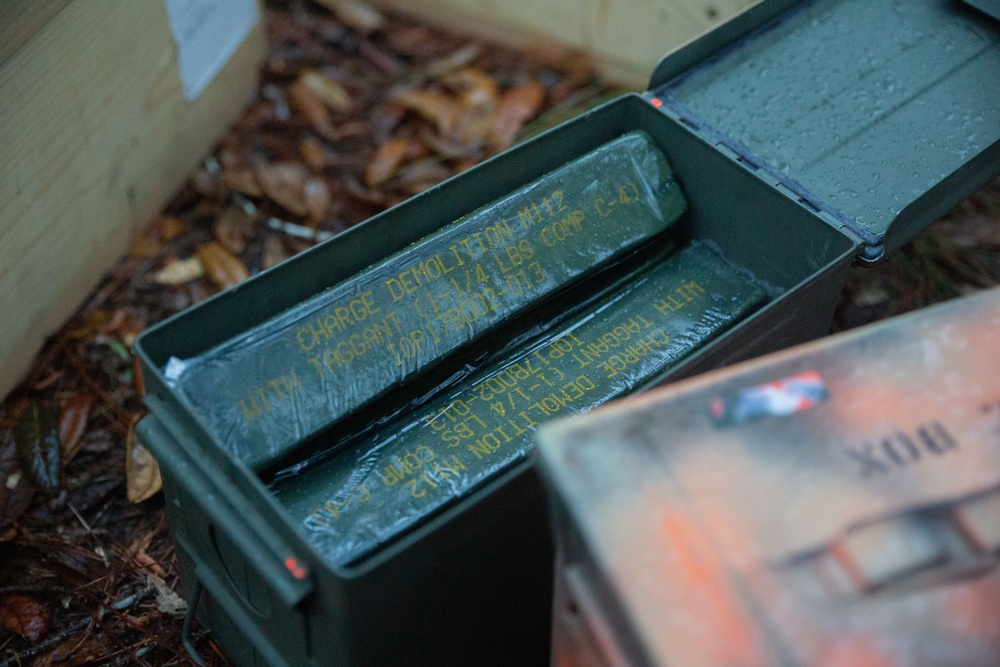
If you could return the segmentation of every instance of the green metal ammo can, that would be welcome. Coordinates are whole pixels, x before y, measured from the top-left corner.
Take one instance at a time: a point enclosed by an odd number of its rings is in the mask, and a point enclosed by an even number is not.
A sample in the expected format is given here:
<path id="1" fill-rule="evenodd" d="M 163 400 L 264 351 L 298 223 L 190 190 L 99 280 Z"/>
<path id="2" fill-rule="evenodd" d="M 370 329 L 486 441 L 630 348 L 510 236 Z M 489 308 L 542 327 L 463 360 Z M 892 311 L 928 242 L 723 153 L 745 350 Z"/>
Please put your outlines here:
<path id="1" fill-rule="evenodd" d="M 609 665 L 830 665 L 930 666 L 995 664 L 1000 651 L 1000 309 L 1000 289 L 993 290 L 690 379 L 542 428 L 535 453 L 550 495 L 559 551 L 552 664 L 594 667 Z"/>
<path id="2" fill-rule="evenodd" d="M 751 286 L 738 307 L 741 317 L 709 331 L 678 355 L 663 353 L 660 366 L 645 366 L 656 346 L 644 333 L 642 372 L 604 398 L 650 387 L 825 335 L 851 263 L 876 261 L 1000 172 L 1000 86 L 983 85 L 1000 75 L 1000 24 L 970 6 L 945 0 L 763 0 L 730 21 L 664 58 L 645 93 L 625 95 L 463 173 L 307 252 L 149 330 L 135 344 L 145 375 L 149 413 L 138 434 L 160 463 L 183 584 L 202 622 L 237 664 L 539 664 L 548 661 L 553 547 L 540 484 L 526 445 L 513 443 L 496 464 L 479 468 L 406 448 L 378 462 L 357 454 L 363 441 L 383 447 L 379 434 L 436 401 L 445 420 L 470 406 L 461 392 L 528 371 L 510 344 L 543 329 L 563 336 L 591 309 L 604 309 L 631 280 L 640 280 L 670 244 L 716 257 Z M 345 280 L 405 254 L 412 244 L 609 144 L 639 131 L 664 155 L 687 205 L 670 229 L 633 242 L 629 256 L 596 258 L 616 265 L 596 275 L 584 269 L 532 310 L 520 309 L 457 343 L 403 379 L 317 421 L 258 447 L 252 437 L 226 441 L 227 428 L 210 425 L 204 413 L 215 405 L 210 383 L 186 395 L 174 359 L 193 360 L 227 348 L 268 322 L 319 300 Z M 357 476 L 379 471 L 411 495 L 431 487 L 412 485 L 416 470 L 450 492 L 412 504 L 405 496 L 379 495 L 373 521 L 353 513 L 350 545 L 332 536 L 324 547 L 311 529 L 360 504 L 369 489 L 349 472 L 337 491 L 323 490 L 322 465 L 338 472 L 337 452 L 354 457 Z M 551 416 L 591 406 L 572 398 L 590 386 L 562 368 L 558 394 L 533 398 L 543 413 L 555 401 Z M 468 360 L 478 370 L 436 397 L 418 393 Z M 488 424 L 496 441 L 479 434 L 470 442 L 484 452 L 514 433 L 500 421 Z M 356 294 L 355 317 L 382 316 L 389 303 Z M 324 337 L 349 303 L 310 329 Z M 241 448 L 249 442 L 263 457 L 241 459 Z M 334 454 L 315 466 L 306 459 L 332 448 Z M 753 294 L 761 284 L 771 296 L 763 306 Z M 607 325 L 627 333 L 631 316 Z M 481 356 L 502 347 L 504 352 L 483 366 Z M 675 300 L 697 295 L 680 284 Z M 301 499 L 316 491 L 320 510 Z M 227 383 L 254 389 L 237 374 Z M 614 370 L 610 356 L 592 362 Z M 626 183 L 605 183 L 610 196 Z M 246 401 L 248 416 L 265 409 Z M 445 422 L 428 418 L 429 429 Z"/>

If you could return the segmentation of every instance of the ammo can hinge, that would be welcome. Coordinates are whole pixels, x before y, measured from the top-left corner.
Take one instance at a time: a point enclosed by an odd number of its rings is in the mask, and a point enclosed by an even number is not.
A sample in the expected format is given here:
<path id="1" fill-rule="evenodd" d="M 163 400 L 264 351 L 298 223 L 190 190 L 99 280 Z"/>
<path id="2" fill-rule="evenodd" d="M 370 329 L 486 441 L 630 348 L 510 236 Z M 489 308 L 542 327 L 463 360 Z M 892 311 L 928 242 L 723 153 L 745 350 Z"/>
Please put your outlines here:
<path id="1" fill-rule="evenodd" d="M 744 147 L 695 116 L 670 93 L 671 82 L 655 90 L 642 93 L 642 97 L 659 111 L 696 134 L 701 139 L 731 160 L 738 163 L 787 197 L 808 209 L 830 225 L 855 238 L 861 247 L 856 261 L 860 264 L 867 265 L 874 264 L 882 258 L 885 252 L 883 238 L 865 230 L 801 185 L 760 160 Z"/>

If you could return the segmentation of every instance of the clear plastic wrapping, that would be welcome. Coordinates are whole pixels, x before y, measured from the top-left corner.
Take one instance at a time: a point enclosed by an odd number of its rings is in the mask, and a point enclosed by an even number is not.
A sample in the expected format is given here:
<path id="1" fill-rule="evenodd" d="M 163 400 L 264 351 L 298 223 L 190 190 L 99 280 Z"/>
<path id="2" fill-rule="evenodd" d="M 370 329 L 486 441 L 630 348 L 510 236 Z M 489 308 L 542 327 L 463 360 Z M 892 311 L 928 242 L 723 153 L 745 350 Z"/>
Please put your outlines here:
<path id="1" fill-rule="evenodd" d="M 258 469 L 288 453 L 294 446 L 520 312 L 630 248 L 663 231 L 685 211 L 686 203 L 661 151 L 644 132 L 632 132 L 606 144 L 497 201 L 483 207 L 290 310 L 198 356 L 184 360 L 172 359 L 164 372 L 215 438 L 235 457 Z"/>
<path id="2" fill-rule="evenodd" d="M 766 297 L 767 292 L 704 245 L 694 244 L 648 269 L 588 309 L 467 377 L 462 383 L 359 444 L 278 480 L 273 487 L 280 501 L 305 528 L 315 546 L 333 562 L 343 565 L 358 560 L 523 458 L 532 444 L 532 433 L 539 424 L 560 415 L 583 412 L 643 385 L 757 307 Z"/>

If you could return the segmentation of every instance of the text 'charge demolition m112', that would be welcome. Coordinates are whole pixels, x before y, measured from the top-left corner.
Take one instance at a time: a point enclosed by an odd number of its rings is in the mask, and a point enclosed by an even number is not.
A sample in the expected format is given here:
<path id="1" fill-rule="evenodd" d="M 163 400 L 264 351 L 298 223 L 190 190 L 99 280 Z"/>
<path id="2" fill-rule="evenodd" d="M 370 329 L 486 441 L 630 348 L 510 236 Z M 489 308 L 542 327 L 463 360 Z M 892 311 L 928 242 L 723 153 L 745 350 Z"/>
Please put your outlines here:
<path id="1" fill-rule="evenodd" d="M 254 467 L 265 465 L 308 437 L 485 332 L 600 265 L 666 229 L 685 209 L 685 202 L 661 151 L 644 132 L 633 132 L 612 141 L 503 198 L 481 208 L 279 316 L 196 357 L 168 365 L 168 375 L 212 433 L 233 455 Z"/>

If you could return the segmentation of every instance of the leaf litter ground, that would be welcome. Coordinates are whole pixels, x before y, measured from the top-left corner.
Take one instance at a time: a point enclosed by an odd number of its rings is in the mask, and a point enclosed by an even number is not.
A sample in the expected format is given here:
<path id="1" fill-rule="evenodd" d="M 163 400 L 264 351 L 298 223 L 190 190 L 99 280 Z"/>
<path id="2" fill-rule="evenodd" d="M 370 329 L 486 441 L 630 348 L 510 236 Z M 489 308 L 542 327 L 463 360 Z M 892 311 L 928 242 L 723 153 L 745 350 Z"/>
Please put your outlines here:
<path id="1" fill-rule="evenodd" d="M 543 129 L 620 92 L 597 78 L 587 57 L 550 48 L 521 53 L 478 43 L 377 11 L 353 0 L 267 4 L 264 15 L 269 47 L 256 100 L 68 322 L 42 349 L 26 379 L 0 407 L 0 665 L 189 664 L 180 638 L 185 602 L 178 583 L 156 466 L 134 438 L 134 425 L 143 413 L 140 378 L 129 350 L 136 336 L 147 327 L 332 236 Z M 1000 181 L 982 189 L 877 268 L 852 270 L 832 330 L 850 328 L 1000 283 Z M 205 633 L 196 631 L 196 645 L 209 664 L 227 664 Z"/>

